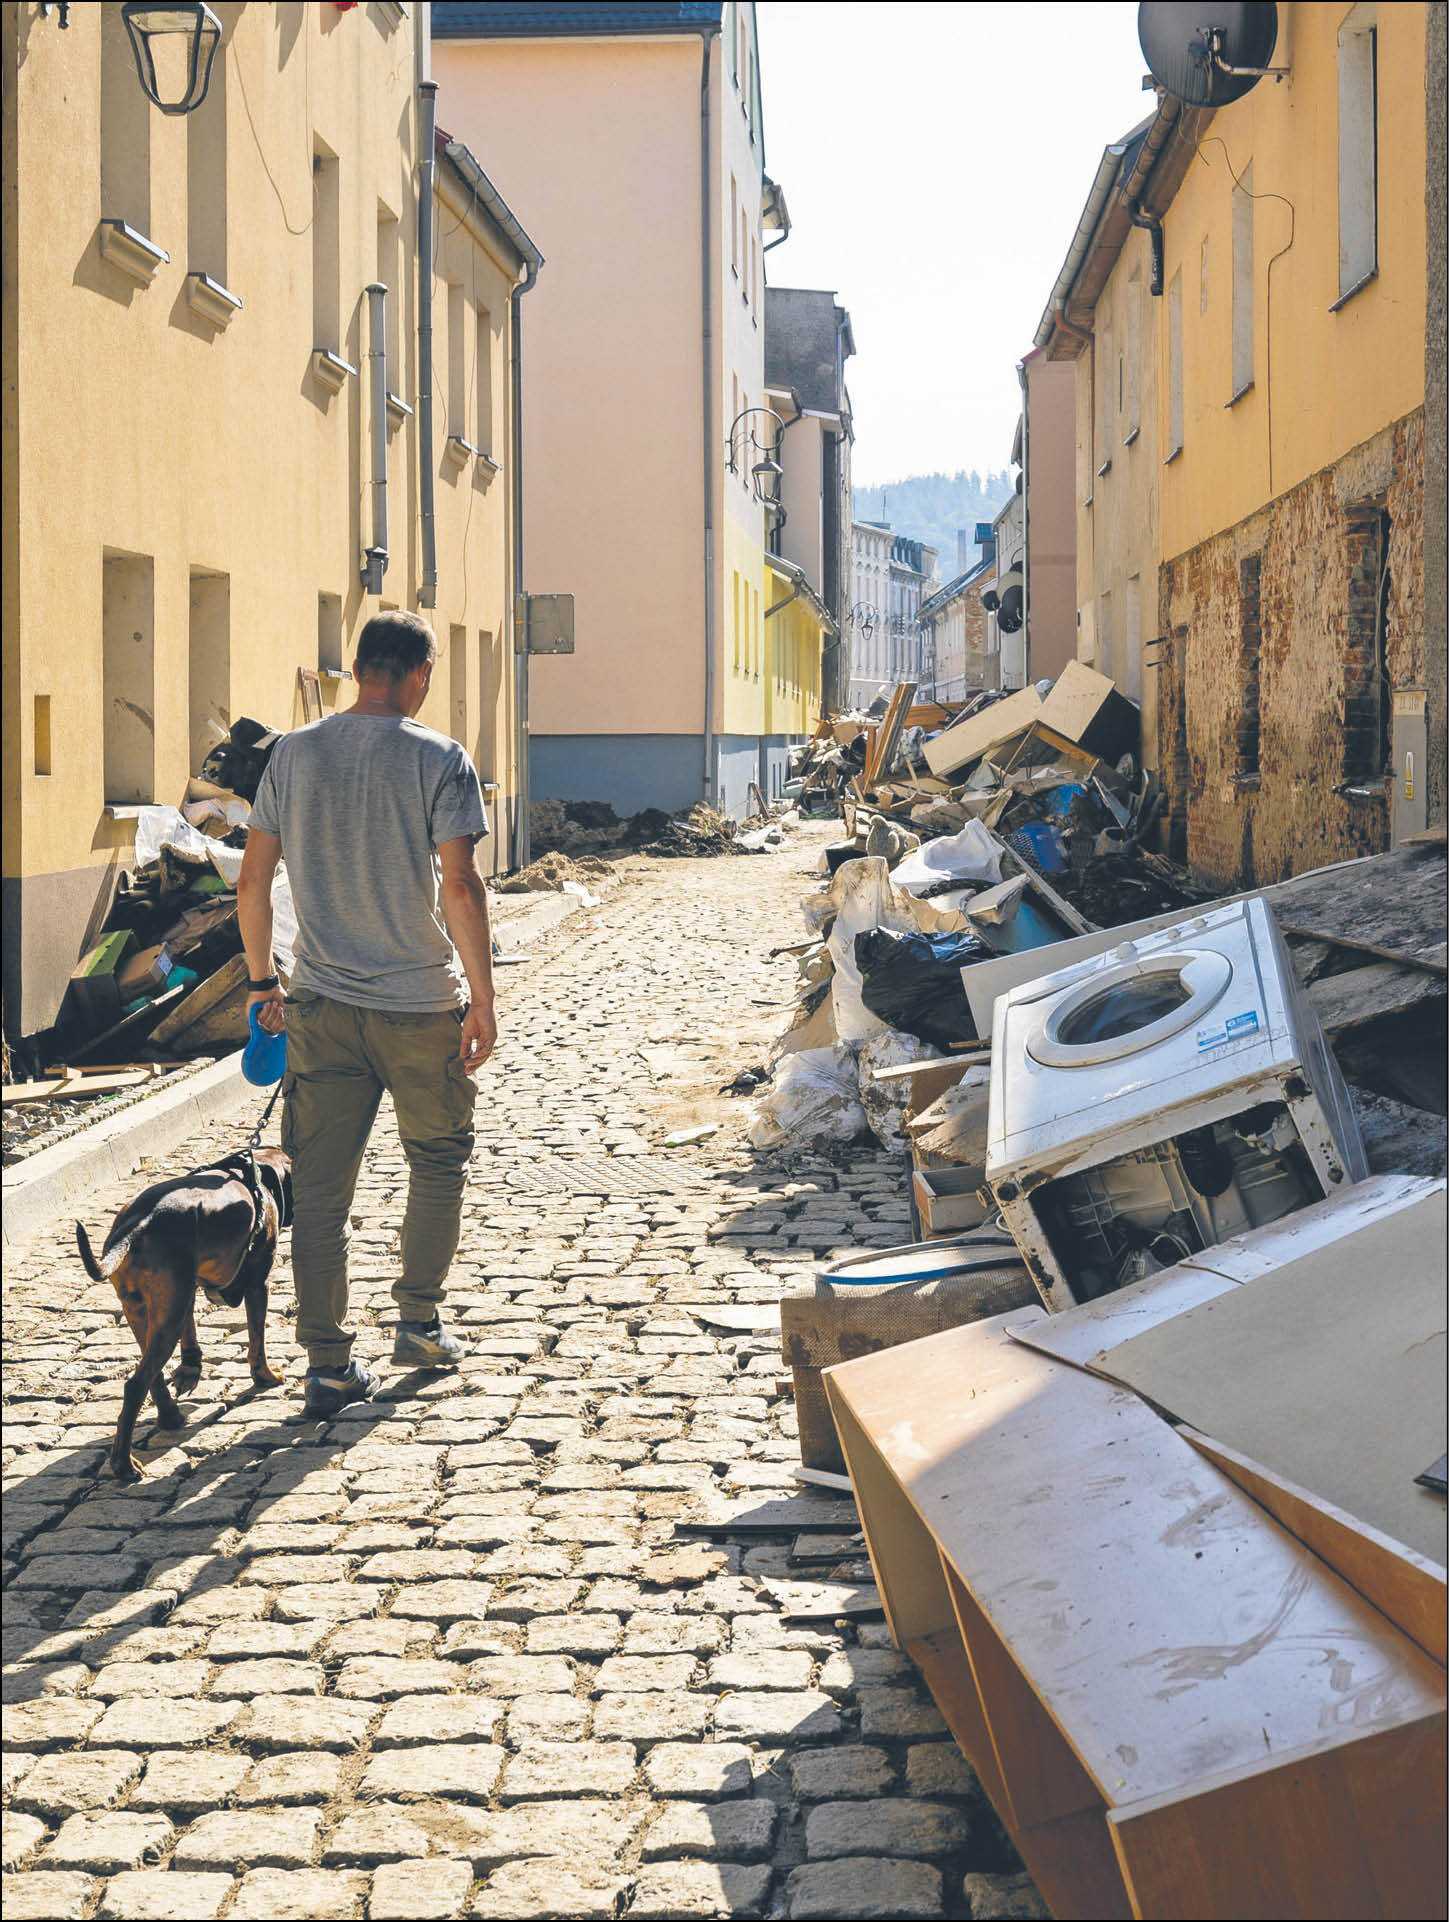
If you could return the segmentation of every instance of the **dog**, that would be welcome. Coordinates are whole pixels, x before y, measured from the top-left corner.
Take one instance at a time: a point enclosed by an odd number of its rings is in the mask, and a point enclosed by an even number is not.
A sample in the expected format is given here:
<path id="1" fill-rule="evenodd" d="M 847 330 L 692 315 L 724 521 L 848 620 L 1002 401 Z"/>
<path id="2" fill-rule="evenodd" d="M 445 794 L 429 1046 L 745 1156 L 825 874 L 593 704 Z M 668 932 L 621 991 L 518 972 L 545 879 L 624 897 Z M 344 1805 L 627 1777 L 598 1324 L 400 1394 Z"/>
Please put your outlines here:
<path id="1" fill-rule="evenodd" d="M 150 1186 L 115 1217 L 98 1261 L 82 1225 L 76 1222 L 77 1249 L 92 1280 L 110 1280 L 141 1351 L 141 1361 L 126 1383 L 110 1460 L 115 1479 L 135 1483 L 145 1473 L 131 1451 L 135 1424 L 148 1393 L 153 1397 L 161 1429 L 178 1429 L 184 1425 L 175 1397 L 191 1391 L 201 1378 L 202 1354 L 193 1317 L 198 1284 L 213 1304 L 245 1305 L 248 1329 L 248 1365 L 259 1390 L 277 1386 L 281 1379 L 267 1364 L 265 1352 L 267 1285 L 281 1229 L 290 1225 L 292 1214 L 291 1165 L 285 1152 L 267 1147 Z M 169 1386 L 162 1372 L 180 1341 L 180 1364 Z"/>

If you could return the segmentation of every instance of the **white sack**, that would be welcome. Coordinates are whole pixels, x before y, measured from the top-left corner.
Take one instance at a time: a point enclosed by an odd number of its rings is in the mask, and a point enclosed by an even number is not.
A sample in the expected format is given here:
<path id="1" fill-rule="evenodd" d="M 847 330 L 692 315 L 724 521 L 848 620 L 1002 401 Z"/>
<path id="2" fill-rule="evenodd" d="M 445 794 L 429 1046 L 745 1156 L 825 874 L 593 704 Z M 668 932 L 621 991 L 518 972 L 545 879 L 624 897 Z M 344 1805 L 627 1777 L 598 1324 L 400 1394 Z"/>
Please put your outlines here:
<path id="1" fill-rule="evenodd" d="M 913 893 L 948 878 L 999 883 L 1001 879 L 1001 846 L 979 820 L 968 821 L 958 834 L 940 837 L 925 843 L 905 857 L 892 871 L 891 880 L 896 886 Z"/>
<path id="2" fill-rule="evenodd" d="M 240 874 L 244 851 L 205 836 L 175 808 L 167 806 L 148 806 L 140 809 L 136 823 L 135 851 L 138 865 L 145 865 L 157 859 L 163 847 L 169 847 L 181 854 L 208 860 L 229 887 L 235 887 Z"/>
<path id="3" fill-rule="evenodd" d="M 908 1078 L 877 1082 L 872 1077 L 876 1070 L 920 1060 L 937 1058 L 939 1050 L 915 1036 L 891 1028 L 862 1046 L 857 1056 L 860 1097 L 870 1131 L 883 1148 L 893 1153 L 904 1153 L 908 1144 L 904 1128 L 904 1111 L 913 1086 Z"/>
<path id="4" fill-rule="evenodd" d="M 762 1150 L 790 1143 L 801 1147 L 817 1140 L 851 1142 L 867 1132 L 867 1120 L 858 1095 L 857 1071 L 853 1051 L 845 1046 L 792 1052 L 781 1060 L 771 1089 L 753 1106 L 747 1132 L 752 1146 Z"/>

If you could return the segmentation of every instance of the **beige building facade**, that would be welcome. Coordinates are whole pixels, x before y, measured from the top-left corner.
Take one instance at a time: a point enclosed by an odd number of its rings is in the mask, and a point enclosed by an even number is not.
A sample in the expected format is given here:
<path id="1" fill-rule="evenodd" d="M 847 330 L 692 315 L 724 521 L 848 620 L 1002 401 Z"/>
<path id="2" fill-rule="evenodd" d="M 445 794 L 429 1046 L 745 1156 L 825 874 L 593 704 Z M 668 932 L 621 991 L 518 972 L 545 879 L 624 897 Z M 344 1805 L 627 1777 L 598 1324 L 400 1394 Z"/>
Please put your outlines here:
<path id="1" fill-rule="evenodd" d="M 324 708 L 349 701 L 345 674 L 361 624 L 380 607 L 425 607 L 442 654 L 422 719 L 465 742 L 491 785 L 487 865 L 508 867 L 520 829 L 509 371 L 516 292 L 536 271 L 540 256 L 469 153 L 437 153 L 433 345 L 436 589 L 426 586 L 419 413 L 417 237 L 424 66 L 420 8 L 218 6 L 224 32 L 204 105 L 189 116 L 167 118 L 146 103 L 116 7 L 72 6 L 65 32 L 35 4 L 3 5 L 4 969 L 7 1032 L 30 1035 L 53 1020 L 69 971 L 101 924 L 133 848 L 136 810 L 152 802 L 179 805 L 206 749 L 241 715 L 284 729 L 302 722 L 298 669 L 319 670 Z M 387 501 L 386 567 L 363 582 L 382 491 Z M 370 362 L 372 288 L 384 288 L 381 354 Z M 385 491 L 372 457 L 374 421 L 383 428 Z"/>
<path id="2" fill-rule="evenodd" d="M 622 813 L 710 799 L 734 814 L 745 811 L 752 780 L 770 791 L 799 718 L 809 722 L 819 695 L 777 702 L 780 662 L 767 623 L 766 512 L 752 471 L 773 440 L 764 373 L 764 248 L 786 230 L 782 198 L 766 178 L 756 9 L 750 4 L 623 6 L 591 11 L 576 6 L 459 4 L 434 9 L 434 54 L 444 123 L 471 145 L 482 145 L 504 195 L 517 193 L 549 237 L 550 271 L 530 305 L 524 373 L 525 504 L 531 584 L 576 595 L 577 656 L 535 663 L 529 713 L 530 782 L 535 796 L 608 801 Z"/>

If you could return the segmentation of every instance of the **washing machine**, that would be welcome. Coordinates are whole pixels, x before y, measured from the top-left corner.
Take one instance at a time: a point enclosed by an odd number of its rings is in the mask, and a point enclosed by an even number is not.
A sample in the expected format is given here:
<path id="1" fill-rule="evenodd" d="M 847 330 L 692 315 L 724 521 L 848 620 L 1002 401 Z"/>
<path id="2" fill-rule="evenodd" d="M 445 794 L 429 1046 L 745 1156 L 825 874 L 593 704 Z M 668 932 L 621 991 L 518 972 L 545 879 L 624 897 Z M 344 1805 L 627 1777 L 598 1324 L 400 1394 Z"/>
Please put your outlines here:
<path id="1" fill-rule="evenodd" d="M 1242 1231 L 1265 1225 L 1365 1177 L 1368 1171 L 1349 1095 L 1266 901 L 1257 895 L 1214 909 L 1043 978 L 1023 983 L 997 999 L 994 1016 L 986 1179 L 1047 1307 L 1055 1311 L 1119 1288 Z"/>

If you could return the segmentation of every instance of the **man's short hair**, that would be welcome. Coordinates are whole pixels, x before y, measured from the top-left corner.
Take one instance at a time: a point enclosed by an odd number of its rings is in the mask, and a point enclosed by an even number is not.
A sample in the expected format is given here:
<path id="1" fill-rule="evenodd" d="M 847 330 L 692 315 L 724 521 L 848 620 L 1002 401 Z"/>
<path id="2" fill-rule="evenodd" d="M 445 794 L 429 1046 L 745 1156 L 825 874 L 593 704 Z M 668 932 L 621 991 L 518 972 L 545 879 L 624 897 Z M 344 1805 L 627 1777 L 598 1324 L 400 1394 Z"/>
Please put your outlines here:
<path id="1" fill-rule="evenodd" d="M 410 611 L 388 610 L 374 615 L 364 626 L 357 646 L 356 663 L 360 678 L 382 677 L 395 684 L 411 673 L 435 660 L 437 652 L 436 638 L 429 624 L 419 615 Z"/>

